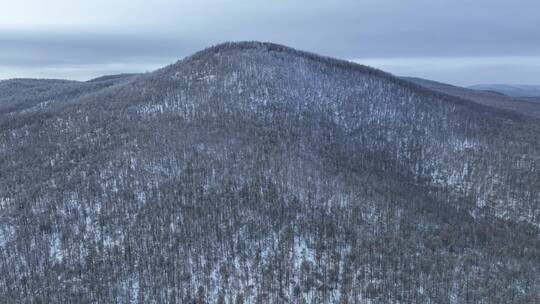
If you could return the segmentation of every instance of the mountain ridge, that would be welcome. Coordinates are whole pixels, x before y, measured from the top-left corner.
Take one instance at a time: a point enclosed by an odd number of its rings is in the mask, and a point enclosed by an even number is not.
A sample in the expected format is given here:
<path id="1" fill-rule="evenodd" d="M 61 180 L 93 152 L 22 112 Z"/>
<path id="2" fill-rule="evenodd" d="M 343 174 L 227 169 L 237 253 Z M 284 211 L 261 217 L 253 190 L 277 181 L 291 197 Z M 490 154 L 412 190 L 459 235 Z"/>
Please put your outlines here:
<path id="1" fill-rule="evenodd" d="M 294 56 L 307 59 L 342 68 L 346 70 L 352 70 L 357 72 L 375 76 L 392 81 L 400 85 L 414 89 L 426 94 L 432 94 L 439 98 L 460 104 L 463 104 L 472 107 L 479 107 L 484 110 L 493 111 L 513 115 L 522 115 L 522 113 L 518 113 L 514 111 L 507 111 L 503 109 L 487 105 L 480 103 L 471 103 L 469 99 L 432 89 L 409 79 L 403 77 L 399 77 L 379 69 L 364 65 L 356 62 L 319 55 L 311 52 L 302 51 L 282 45 L 269 42 L 247 41 L 239 42 L 226 42 L 212 46 L 179 60 L 175 63 L 150 73 L 149 75 L 171 72 L 179 65 L 187 63 L 191 60 L 199 60 L 208 58 L 222 51 L 240 51 L 244 50 L 261 51 L 269 53 L 272 52 L 279 52 Z"/>
<path id="2" fill-rule="evenodd" d="M 520 85 L 516 84 L 512 85 L 506 84 L 481 84 L 477 85 L 469 86 L 470 89 L 481 90 L 489 90 L 498 92 L 509 96 L 516 97 L 540 97 L 540 85 Z"/>
<path id="3" fill-rule="evenodd" d="M 424 93 L 437 95 L 438 98 L 448 99 L 449 101 L 466 104 L 474 107 L 480 105 L 481 107 L 487 105 L 484 103 L 470 103 L 469 99 L 464 97 L 437 90 L 433 90 L 430 86 L 425 86 L 417 81 L 414 81 L 415 77 L 399 77 L 381 70 L 354 62 L 325 56 L 321 56 L 314 53 L 299 50 L 279 44 L 269 42 L 247 41 L 241 41 L 239 42 L 225 42 L 212 46 L 179 60 L 175 63 L 171 64 L 152 72 L 146 73 L 148 75 L 170 72 L 180 65 L 193 60 L 200 60 L 223 51 L 230 51 L 255 50 L 271 52 L 282 52 L 288 54 L 347 69 L 351 69 L 361 73 L 365 73 L 370 74 L 396 82 L 401 85 L 405 86 L 409 86 Z M 107 75 L 81 82 L 77 81 L 58 79 L 40 79 L 24 78 L 8 79 L 0 81 L 5 83 L 16 82 L 25 82 L 29 81 L 39 83 L 47 82 L 60 83 L 91 83 L 95 82 L 120 80 L 144 76 L 146 74 L 127 74 Z M 499 111 L 501 108 L 491 106 L 487 104 L 488 108 L 492 110 Z M 516 115 L 516 110 L 511 112 Z M 443 85 L 448 84 L 439 83 Z"/>
<path id="4" fill-rule="evenodd" d="M 499 92 L 487 90 L 478 90 L 451 85 L 413 77 L 401 77 L 407 80 L 414 82 L 429 89 L 435 90 L 445 94 L 469 100 L 476 103 L 504 110 L 506 110 L 523 115 L 536 118 L 540 118 L 540 108 L 533 98 L 515 97 L 509 96 Z"/>

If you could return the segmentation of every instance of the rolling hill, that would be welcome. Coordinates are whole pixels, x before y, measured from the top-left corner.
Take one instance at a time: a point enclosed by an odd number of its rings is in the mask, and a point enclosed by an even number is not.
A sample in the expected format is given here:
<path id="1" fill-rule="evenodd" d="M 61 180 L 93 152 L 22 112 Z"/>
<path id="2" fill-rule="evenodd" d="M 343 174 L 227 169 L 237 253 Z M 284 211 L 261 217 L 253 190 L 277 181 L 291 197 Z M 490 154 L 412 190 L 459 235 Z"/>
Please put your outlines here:
<path id="1" fill-rule="evenodd" d="M 473 102 L 489 106 L 519 113 L 523 115 L 540 118 L 540 104 L 535 100 L 535 97 L 512 97 L 493 90 L 480 90 L 465 88 L 418 78 L 408 77 L 403 77 L 403 79 L 416 83 L 429 89 L 460 98 L 469 100 Z M 540 100 L 540 97 L 536 99 Z"/>
<path id="2" fill-rule="evenodd" d="M 540 85 L 517 85 L 495 84 L 485 84 L 483 85 L 478 85 L 470 86 L 469 89 L 480 90 L 486 90 L 498 92 L 509 96 L 516 97 L 540 97 Z"/>

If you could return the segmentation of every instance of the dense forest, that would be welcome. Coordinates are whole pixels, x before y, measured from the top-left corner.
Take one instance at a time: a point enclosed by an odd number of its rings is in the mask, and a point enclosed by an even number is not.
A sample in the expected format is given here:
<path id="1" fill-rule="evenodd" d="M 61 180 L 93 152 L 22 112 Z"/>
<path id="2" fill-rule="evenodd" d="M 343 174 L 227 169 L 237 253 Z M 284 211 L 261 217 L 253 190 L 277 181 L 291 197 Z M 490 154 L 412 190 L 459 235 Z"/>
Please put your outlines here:
<path id="1" fill-rule="evenodd" d="M 540 119 L 510 109 L 498 108 L 428 88 L 372 68 L 267 43 L 245 42 L 216 45 L 152 73 L 97 78 L 87 82 L 23 79 L 0 81 L 0 303 L 427 303 L 540 303 Z"/>

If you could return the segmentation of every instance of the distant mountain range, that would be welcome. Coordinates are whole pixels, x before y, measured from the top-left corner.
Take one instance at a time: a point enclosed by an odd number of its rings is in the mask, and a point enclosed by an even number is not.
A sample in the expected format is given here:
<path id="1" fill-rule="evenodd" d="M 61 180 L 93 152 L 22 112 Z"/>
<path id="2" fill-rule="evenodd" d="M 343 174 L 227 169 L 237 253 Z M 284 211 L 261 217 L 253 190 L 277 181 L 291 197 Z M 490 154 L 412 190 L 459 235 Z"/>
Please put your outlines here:
<path id="1" fill-rule="evenodd" d="M 467 88 L 456 86 L 419 78 L 409 77 L 403 77 L 403 79 L 410 81 L 427 88 L 436 91 L 456 97 L 472 101 L 476 103 L 520 113 L 524 115 L 540 118 L 540 97 L 518 97 L 510 96 L 494 90 L 480 90 Z"/>
<path id="2" fill-rule="evenodd" d="M 0 82 L 0 303 L 540 303 L 540 123 L 538 105 L 491 92 L 479 92 L 424 80 L 399 78 L 379 70 L 270 43 L 244 42 L 217 44 L 152 73 L 105 76 L 86 82 L 55 80 L 16 79 Z"/>
<path id="3" fill-rule="evenodd" d="M 495 84 L 485 84 L 481 85 L 475 85 L 468 88 L 476 90 L 492 91 L 501 93 L 509 96 L 516 97 L 540 97 L 540 85 L 517 85 Z"/>

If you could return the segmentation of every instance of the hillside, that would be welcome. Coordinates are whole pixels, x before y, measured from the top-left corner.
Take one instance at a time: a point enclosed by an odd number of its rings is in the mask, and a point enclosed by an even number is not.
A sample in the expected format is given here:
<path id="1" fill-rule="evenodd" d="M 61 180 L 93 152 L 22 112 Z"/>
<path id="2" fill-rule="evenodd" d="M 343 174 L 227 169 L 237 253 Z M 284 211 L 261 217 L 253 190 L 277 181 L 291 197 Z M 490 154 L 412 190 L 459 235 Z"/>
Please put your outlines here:
<path id="1" fill-rule="evenodd" d="M 102 89 L 125 81 L 137 75 L 131 74 L 125 74 L 123 75 L 115 75 L 102 77 L 85 82 L 49 79 L 16 79 L 0 81 L 0 114 L 6 114 L 10 113 L 15 114 L 26 111 L 31 111 L 45 107 L 50 103 L 67 102 L 77 99 L 88 94 L 93 94 Z"/>
<path id="2" fill-rule="evenodd" d="M 540 97 L 522 97 L 524 98 L 519 98 L 525 100 L 532 102 L 539 103 L 540 103 Z"/>
<path id="3" fill-rule="evenodd" d="M 484 84 L 482 85 L 478 85 L 470 86 L 469 89 L 480 90 L 486 90 L 498 92 L 509 96 L 516 97 L 540 97 L 540 85 L 517 85 L 495 84 Z"/>
<path id="4" fill-rule="evenodd" d="M 497 108 L 511 111 L 519 113 L 523 115 L 540 118 L 540 104 L 536 103 L 534 97 L 529 98 L 525 97 L 512 97 L 496 91 L 470 89 L 432 81 L 419 78 L 403 77 L 403 79 L 416 83 L 429 89 L 460 98 L 470 100 L 477 103 Z M 536 99 L 540 100 L 540 96 Z"/>
<path id="5" fill-rule="evenodd" d="M 99 78 L 88 82 L 40 80 L 13 80 L 0 82 L 0 267 L 0 302 L 35 302 L 152 303 L 533 303 L 540 300 L 540 131 L 538 119 L 441 93 L 371 68 L 268 43 L 244 42 L 223 44 L 201 51 L 153 73 Z"/>

